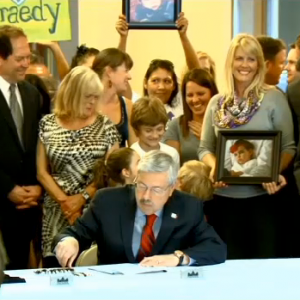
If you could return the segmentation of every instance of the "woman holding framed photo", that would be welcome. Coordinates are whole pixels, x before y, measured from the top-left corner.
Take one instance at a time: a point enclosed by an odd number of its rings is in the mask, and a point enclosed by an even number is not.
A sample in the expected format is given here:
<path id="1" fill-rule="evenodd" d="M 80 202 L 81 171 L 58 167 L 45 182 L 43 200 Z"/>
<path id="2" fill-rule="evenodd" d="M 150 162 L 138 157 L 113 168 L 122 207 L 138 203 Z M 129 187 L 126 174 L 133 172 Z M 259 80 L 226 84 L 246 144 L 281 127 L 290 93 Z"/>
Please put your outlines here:
<path id="1" fill-rule="evenodd" d="M 179 85 L 175 71 L 175 68 L 172 62 L 168 60 L 154 59 L 150 63 L 144 77 L 143 88 L 144 96 L 153 96 L 159 98 L 164 104 L 170 120 L 183 114 L 183 110 L 181 98 L 178 92 L 179 90 Z M 188 68 L 190 70 L 194 68 L 200 68 L 200 63 L 196 53 L 187 35 L 188 21 L 183 12 L 181 12 L 176 22 L 181 42 L 185 55 Z M 119 49 L 125 52 L 128 35 L 128 24 L 124 15 L 120 15 L 116 27 L 117 30 L 120 35 Z"/>
<path id="2" fill-rule="evenodd" d="M 265 70 L 264 59 L 262 49 L 255 37 L 247 34 L 240 34 L 233 39 L 229 48 L 225 66 L 226 74 L 225 78 L 226 86 L 225 93 L 216 95 L 209 103 L 204 117 L 200 145 L 198 151 L 199 159 L 211 168 L 210 177 L 216 188 L 214 199 L 206 205 L 206 213 L 211 224 L 228 245 L 228 258 L 240 259 L 280 257 L 276 244 L 280 242 L 280 235 L 277 229 L 287 224 L 278 224 L 277 218 L 279 199 L 279 192 L 287 183 L 285 176 L 279 175 L 278 182 L 264 183 L 260 185 L 226 185 L 222 182 L 214 182 L 216 167 L 216 148 L 218 132 L 222 130 L 252 131 L 265 130 L 271 131 L 276 130 L 281 131 L 282 135 L 281 148 L 280 175 L 292 164 L 296 149 L 293 136 L 293 125 L 291 112 L 284 94 L 273 87 L 264 84 Z"/>

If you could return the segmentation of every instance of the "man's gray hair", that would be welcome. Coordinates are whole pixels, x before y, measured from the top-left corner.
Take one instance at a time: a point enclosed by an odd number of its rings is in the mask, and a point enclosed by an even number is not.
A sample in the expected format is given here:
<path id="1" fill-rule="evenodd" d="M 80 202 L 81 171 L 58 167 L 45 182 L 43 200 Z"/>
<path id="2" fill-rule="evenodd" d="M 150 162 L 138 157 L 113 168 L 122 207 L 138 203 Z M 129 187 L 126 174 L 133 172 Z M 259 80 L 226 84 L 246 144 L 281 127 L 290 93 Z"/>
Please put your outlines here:
<path id="1" fill-rule="evenodd" d="M 170 155 L 166 153 L 159 150 L 153 150 L 148 152 L 147 152 L 144 157 L 142 157 L 138 165 L 138 173 L 142 172 L 155 173 L 159 173 L 168 172 L 169 178 L 168 178 L 170 186 L 171 185 L 175 185 L 177 179 L 179 168 L 177 164 Z"/>

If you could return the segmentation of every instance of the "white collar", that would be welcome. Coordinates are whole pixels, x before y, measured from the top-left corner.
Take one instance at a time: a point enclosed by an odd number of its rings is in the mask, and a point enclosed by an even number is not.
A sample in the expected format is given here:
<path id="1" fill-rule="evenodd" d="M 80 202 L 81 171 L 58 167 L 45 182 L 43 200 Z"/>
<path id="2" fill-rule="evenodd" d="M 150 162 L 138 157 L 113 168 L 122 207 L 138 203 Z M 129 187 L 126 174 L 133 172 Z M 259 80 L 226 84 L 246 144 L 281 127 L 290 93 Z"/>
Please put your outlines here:
<path id="1" fill-rule="evenodd" d="M 0 77 L 0 89 L 6 92 L 9 92 L 9 89 L 11 84 L 5 80 L 1 75 Z M 16 86 L 17 88 L 17 83 Z"/>

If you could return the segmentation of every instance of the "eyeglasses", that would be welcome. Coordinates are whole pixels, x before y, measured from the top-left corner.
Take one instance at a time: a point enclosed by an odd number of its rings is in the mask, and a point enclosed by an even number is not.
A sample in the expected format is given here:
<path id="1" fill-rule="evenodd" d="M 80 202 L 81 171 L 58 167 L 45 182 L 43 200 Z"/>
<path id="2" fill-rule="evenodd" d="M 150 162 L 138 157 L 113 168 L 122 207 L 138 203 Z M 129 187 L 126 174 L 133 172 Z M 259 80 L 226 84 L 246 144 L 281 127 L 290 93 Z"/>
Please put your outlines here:
<path id="1" fill-rule="evenodd" d="M 136 183 L 135 182 L 136 189 L 141 192 L 146 192 L 149 188 L 150 192 L 152 192 L 157 195 L 162 195 L 167 191 L 170 186 L 169 184 L 168 186 L 164 188 L 160 187 L 149 187 L 146 185 L 142 183 L 138 183 L 140 182 Z"/>

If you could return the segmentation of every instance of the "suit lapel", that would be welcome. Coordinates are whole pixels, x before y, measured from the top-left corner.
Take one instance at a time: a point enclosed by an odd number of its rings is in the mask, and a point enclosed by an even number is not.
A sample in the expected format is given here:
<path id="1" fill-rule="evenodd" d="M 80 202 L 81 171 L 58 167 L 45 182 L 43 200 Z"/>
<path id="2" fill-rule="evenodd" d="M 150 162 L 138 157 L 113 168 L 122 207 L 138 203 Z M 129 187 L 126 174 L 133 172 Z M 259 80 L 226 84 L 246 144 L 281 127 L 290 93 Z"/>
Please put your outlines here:
<path id="1" fill-rule="evenodd" d="M 134 188 L 128 187 L 129 191 L 129 201 L 125 203 L 124 207 L 123 212 L 121 215 L 121 230 L 122 234 L 123 242 L 128 260 L 130 263 L 134 263 L 135 261 L 132 250 L 132 241 L 134 224 L 135 218 L 136 208 L 136 204 Z"/>
<path id="2" fill-rule="evenodd" d="M 26 150 L 28 146 L 28 141 L 30 133 L 30 119 L 31 114 L 30 103 L 28 97 L 28 96 L 24 90 L 22 83 L 19 83 L 18 86 L 19 92 L 20 92 L 23 109 L 23 131 L 22 135 L 24 147 L 24 150 Z"/>
<path id="3" fill-rule="evenodd" d="M 10 109 L 4 96 L 1 90 L 0 91 L 0 112 L 10 128 L 13 136 L 14 136 L 16 142 L 22 151 L 22 146 L 19 140 L 19 139 L 16 127 L 13 119 L 11 113 Z"/>
<path id="4" fill-rule="evenodd" d="M 165 204 L 162 217 L 162 224 L 152 251 L 152 255 L 158 255 L 162 249 L 169 239 L 174 229 L 177 225 L 178 221 L 178 217 L 180 217 L 180 209 L 175 200 L 174 195 L 177 192 L 173 192 L 173 194 L 167 203 Z"/>

